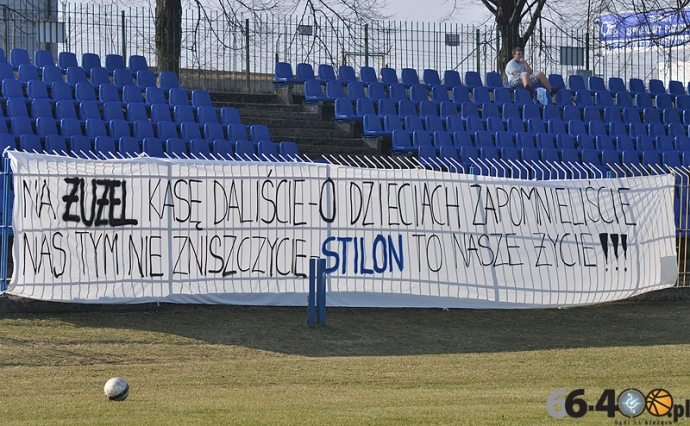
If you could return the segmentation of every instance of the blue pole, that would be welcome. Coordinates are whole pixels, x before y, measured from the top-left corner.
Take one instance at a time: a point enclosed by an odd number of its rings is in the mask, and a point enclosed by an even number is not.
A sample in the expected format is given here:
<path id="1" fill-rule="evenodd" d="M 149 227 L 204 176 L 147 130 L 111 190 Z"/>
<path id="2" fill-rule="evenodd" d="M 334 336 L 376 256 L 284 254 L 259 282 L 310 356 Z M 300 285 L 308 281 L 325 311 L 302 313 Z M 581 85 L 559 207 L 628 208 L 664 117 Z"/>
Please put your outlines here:
<path id="1" fill-rule="evenodd" d="M 309 274 L 309 284 L 308 307 L 308 324 L 315 324 L 316 285 L 317 275 L 317 259 L 310 259 L 309 264 L 310 273 Z"/>
<path id="2" fill-rule="evenodd" d="M 326 320 L 326 260 L 325 259 L 318 259 L 318 264 L 317 299 L 318 312 L 317 319 L 317 323 L 325 326 Z"/>

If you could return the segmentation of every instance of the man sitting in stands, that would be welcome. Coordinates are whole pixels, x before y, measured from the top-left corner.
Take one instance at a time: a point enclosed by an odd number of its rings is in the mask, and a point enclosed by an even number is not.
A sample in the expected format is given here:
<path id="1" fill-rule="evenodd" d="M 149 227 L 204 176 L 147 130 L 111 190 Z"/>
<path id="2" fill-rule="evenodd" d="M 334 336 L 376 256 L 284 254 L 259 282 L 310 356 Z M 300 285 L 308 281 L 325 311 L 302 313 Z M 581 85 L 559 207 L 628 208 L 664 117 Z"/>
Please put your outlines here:
<path id="1" fill-rule="evenodd" d="M 523 48 L 518 46 L 512 49 L 513 60 L 509 61 L 506 67 L 506 75 L 508 79 L 508 86 L 511 88 L 519 88 L 523 87 L 527 89 L 532 90 L 539 82 L 553 96 L 559 91 L 560 87 L 553 88 L 550 84 L 546 76 L 541 71 L 534 73 L 530 66 L 524 58 L 524 53 Z"/>

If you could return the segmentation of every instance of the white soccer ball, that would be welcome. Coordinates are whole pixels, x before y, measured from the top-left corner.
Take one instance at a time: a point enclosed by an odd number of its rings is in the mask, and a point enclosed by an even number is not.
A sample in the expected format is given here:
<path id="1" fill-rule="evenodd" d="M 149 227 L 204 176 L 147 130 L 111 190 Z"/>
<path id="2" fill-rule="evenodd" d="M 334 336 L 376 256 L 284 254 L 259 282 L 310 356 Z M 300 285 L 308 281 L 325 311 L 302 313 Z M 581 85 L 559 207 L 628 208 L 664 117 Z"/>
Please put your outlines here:
<path id="1" fill-rule="evenodd" d="M 122 401 L 126 399 L 129 393 L 129 386 L 127 382 L 123 379 L 119 377 L 115 377 L 110 379 L 105 383 L 104 390 L 105 395 L 112 401 Z"/>

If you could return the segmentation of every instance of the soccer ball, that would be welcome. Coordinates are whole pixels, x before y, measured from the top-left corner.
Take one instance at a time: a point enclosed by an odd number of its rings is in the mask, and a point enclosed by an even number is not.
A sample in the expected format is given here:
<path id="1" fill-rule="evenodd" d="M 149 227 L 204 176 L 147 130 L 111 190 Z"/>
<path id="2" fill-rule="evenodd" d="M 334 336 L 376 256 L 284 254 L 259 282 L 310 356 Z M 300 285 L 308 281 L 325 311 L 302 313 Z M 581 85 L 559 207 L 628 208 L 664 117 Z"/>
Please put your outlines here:
<path id="1" fill-rule="evenodd" d="M 126 399 L 129 393 L 130 388 L 127 382 L 123 379 L 119 377 L 115 377 L 110 379 L 105 383 L 104 390 L 105 395 L 112 401 L 122 401 Z"/>

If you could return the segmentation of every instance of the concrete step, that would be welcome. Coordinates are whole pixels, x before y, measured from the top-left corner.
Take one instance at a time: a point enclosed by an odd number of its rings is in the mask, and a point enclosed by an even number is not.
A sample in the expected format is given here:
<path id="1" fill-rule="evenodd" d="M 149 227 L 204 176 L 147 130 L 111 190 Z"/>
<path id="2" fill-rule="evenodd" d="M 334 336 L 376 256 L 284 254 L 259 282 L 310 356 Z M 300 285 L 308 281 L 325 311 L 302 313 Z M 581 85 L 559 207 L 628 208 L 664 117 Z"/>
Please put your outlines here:
<path id="1" fill-rule="evenodd" d="M 347 125 L 325 120 L 303 120 L 261 117 L 248 117 L 249 121 L 244 119 L 246 118 L 241 115 L 243 122 L 254 124 L 263 124 L 271 128 L 292 128 L 313 129 L 334 130 L 345 131 L 349 133 L 350 127 Z"/>
<path id="2" fill-rule="evenodd" d="M 269 129 L 272 135 L 280 136 L 280 138 L 287 139 L 291 139 L 300 137 L 328 139 L 342 139 L 351 138 L 352 136 L 349 131 L 343 130 L 336 130 L 316 128 L 310 128 L 309 126 L 301 127 L 293 127 L 289 128 L 281 127 L 275 127 L 269 126 Z"/>

